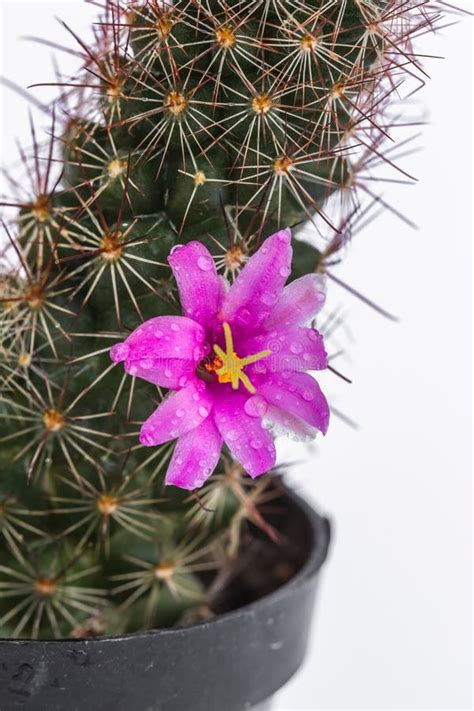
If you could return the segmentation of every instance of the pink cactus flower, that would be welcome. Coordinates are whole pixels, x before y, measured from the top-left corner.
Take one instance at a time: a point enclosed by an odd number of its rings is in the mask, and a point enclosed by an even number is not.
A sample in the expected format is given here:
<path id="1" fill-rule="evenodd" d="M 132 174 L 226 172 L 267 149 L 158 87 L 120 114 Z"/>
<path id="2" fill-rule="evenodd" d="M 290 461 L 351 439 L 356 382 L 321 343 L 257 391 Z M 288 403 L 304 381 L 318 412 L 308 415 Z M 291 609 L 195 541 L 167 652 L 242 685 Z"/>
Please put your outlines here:
<path id="1" fill-rule="evenodd" d="M 114 362 L 124 361 L 125 372 L 171 390 L 141 427 L 140 442 L 147 447 L 178 439 L 166 476 L 166 483 L 190 490 L 201 487 L 216 467 L 224 443 L 250 476 L 255 478 L 275 466 L 276 455 L 273 435 L 283 432 L 304 439 L 315 436 L 317 430 L 326 433 L 329 420 L 328 404 L 315 379 L 306 372 L 327 368 L 327 356 L 321 334 L 308 325 L 325 302 L 324 279 L 321 275 L 306 275 L 284 287 L 292 266 L 291 230 L 285 229 L 269 237 L 249 260 L 230 288 L 217 272 L 211 255 L 204 245 L 196 241 L 173 248 L 168 260 L 177 282 L 184 316 L 162 316 L 145 321 L 123 342 L 113 346 L 109 354 Z"/>

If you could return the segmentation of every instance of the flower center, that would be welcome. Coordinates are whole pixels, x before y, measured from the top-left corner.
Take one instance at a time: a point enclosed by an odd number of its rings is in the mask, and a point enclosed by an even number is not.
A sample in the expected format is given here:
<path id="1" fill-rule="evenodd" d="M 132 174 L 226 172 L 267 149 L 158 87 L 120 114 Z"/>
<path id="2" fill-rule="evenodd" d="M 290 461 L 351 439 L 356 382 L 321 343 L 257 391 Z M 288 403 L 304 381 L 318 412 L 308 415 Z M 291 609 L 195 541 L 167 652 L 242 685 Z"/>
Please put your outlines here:
<path id="1" fill-rule="evenodd" d="M 250 393 L 254 394 L 256 391 L 248 376 L 243 372 L 243 368 L 248 365 L 264 358 L 271 354 L 271 350 L 265 350 L 255 354 L 242 358 L 237 355 L 234 349 L 232 334 L 229 324 L 224 321 L 223 326 L 225 337 L 226 350 L 225 351 L 216 344 L 213 347 L 217 357 L 211 365 L 209 369 L 215 372 L 220 383 L 231 383 L 234 390 L 238 389 L 240 380 Z"/>

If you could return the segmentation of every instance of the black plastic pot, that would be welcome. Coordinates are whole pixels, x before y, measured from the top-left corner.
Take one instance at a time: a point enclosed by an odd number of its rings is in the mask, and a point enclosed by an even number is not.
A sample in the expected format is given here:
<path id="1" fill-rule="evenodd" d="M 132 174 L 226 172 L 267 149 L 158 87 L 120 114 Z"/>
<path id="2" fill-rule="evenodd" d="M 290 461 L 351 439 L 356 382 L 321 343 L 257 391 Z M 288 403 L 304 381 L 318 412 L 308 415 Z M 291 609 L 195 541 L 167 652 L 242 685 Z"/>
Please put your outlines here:
<path id="1" fill-rule="evenodd" d="M 305 655 L 319 576 L 319 571 L 326 558 L 330 536 L 329 523 L 296 495 L 288 492 L 284 495 L 286 535 L 292 536 L 292 543 L 302 551 L 302 566 L 290 580 L 273 592 L 251 603 L 206 622 L 186 627 L 151 631 L 123 636 L 85 640 L 36 641 L 26 640 L 0 640 L 0 710 L 5 711 L 20 709 L 36 711 L 224 711 L 262 710 L 268 708 L 267 702 L 298 669 Z"/>

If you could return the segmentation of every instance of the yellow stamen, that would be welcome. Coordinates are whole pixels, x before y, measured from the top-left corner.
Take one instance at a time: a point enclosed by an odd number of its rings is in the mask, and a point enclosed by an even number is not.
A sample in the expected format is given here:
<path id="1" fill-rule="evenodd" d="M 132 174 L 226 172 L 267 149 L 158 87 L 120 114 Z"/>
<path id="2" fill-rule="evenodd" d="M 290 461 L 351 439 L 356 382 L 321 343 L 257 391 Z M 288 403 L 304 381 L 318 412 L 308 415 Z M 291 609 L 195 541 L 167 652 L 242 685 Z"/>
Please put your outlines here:
<path id="1" fill-rule="evenodd" d="M 255 354 L 243 358 L 239 358 L 234 350 L 232 334 L 229 324 L 225 322 L 223 324 L 225 339 L 226 352 L 216 344 L 213 347 L 216 354 L 223 364 L 215 371 L 218 377 L 218 381 L 221 383 L 231 382 L 234 390 L 238 389 L 240 381 L 245 386 L 250 393 L 254 394 L 256 391 L 248 376 L 243 372 L 243 368 L 247 365 L 253 363 L 266 357 L 271 354 L 271 350 L 265 350 Z"/>

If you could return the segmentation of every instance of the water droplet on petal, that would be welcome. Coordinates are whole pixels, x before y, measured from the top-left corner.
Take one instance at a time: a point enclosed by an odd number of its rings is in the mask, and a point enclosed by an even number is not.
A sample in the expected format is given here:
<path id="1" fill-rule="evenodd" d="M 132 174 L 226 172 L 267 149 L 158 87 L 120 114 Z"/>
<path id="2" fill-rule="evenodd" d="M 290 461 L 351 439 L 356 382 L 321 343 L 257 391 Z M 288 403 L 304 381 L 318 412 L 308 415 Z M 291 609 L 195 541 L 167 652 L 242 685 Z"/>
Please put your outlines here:
<path id="1" fill-rule="evenodd" d="M 238 313 L 236 317 L 236 321 L 243 325 L 246 325 L 251 322 L 252 316 L 249 310 L 245 308 L 243 308 L 238 311 Z"/>
<path id="2" fill-rule="evenodd" d="M 195 347 L 193 351 L 193 357 L 196 362 L 200 360 L 204 354 L 203 349 L 200 347 Z"/>
<path id="3" fill-rule="evenodd" d="M 119 343 L 115 345 L 110 349 L 110 356 L 113 361 L 117 363 L 123 361 L 127 358 L 129 351 L 129 346 L 125 343 Z"/>
<path id="4" fill-rule="evenodd" d="M 209 412 L 209 410 L 203 406 L 200 406 L 198 410 L 200 416 L 204 418 L 208 416 Z"/>
<path id="5" fill-rule="evenodd" d="M 163 336 L 163 332 L 161 329 L 157 328 L 158 329 L 154 329 L 153 333 L 156 339 L 157 338 L 162 338 Z"/>
<path id="6" fill-rule="evenodd" d="M 279 271 L 280 275 L 280 276 L 285 278 L 288 277 L 291 271 L 291 269 L 290 268 L 286 266 L 282 266 Z"/>
<path id="7" fill-rule="evenodd" d="M 244 407 L 245 412 L 251 417 L 263 417 L 267 410 L 267 403 L 263 397 L 257 394 L 246 400 Z"/>
<path id="8" fill-rule="evenodd" d="M 314 397 L 313 393 L 307 390 L 305 390 L 301 393 L 301 397 L 305 400 L 309 402 L 313 400 L 314 398 Z"/>
<path id="9" fill-rule="evenodd" d="M 278 233 L 278 239 L 282 242 L 287 244 L 290 243 L 291 239 L 291 234 L 289 230 L 283 230 Z"/>
<path id="10" fill-rule="evenodd" d="M 170 328 L 173 332 L 177 332 L 179 331 L 179 327 L 176 323 L 172 323 Z"/>
<path id="11" fill-rule="evenodd" d="M 187 383 L 188 382 L 188 378 L 185 376 L 181 376 L 179 379 L 178 383 L 180 387 L 184 387 Z"/>
<path id="12" fill-rule="evenodd" d="M 226 439 L 232 442 L 238 439 L 238 432 L 234 430 L 229 430 L 226 434 Z"/>
<path id="13" fill-rule="evenodd" d="M 278 299 L 278 295 L 274 292 L 268 291 L 264 291 L 261 296 L 261 300 L 265 305 L 270 306 L 274 305 Z"/>
<path id="14" fill-rule="evenodd" d="M 201 399 L 200 398 L 199 394 L 195 392 L 196 393 L 193 393 L 192 397 L 195 402 L 197 402 Z"/>
<path id="15" fill-rule="evenodd" d="M 290 351 L 294 354 L 299 354 L 302 352 L 303 348 L 303 347 L 300 343 L 296 342 L 295 342 L 290 345 Z"/>
<path id="16" fill-rule="evenodd" d="M 320 336 L 319 332 L 313 329 L 310 329 L 308 332 L 308 337 L 315 342 L 320 340 Z"/>
<path id="17" fill-rule="evenodd" d="M 180 408 L 176 411 L 176 415 L 178 418 L 182 418 L 185 414 L 185 410 Z"/>
<path id="18" fill-rule="evenodd" d="M 172 371 L 169 369 L 165 369 L 164 372 L 165 377 L 167 378 L 171 378 L 172 376 Z"/>
<path id="19" fill-rule="evenodd" d="M 149 358 L 145 358 L 147 359 L 142 359 L 140 362 L 140 367 L 144 369 L 144 370 L 148 370 L 152 368 L 153 366 L 153 360 Z"/>
<path id="20" fill-rule="evenodd" d="M 142 430 L 139 438 L 141 443 L 148 446 L 153 445 L 154 441 L 154 439 L 152 433 L 148 431 L 144 431 Z"/>
<path id="21" fill-rule="evenodd" d="M 250 442 L 251 447 L 256 450 L 262 448 L 263 444 L 264 443 L 260 440 L 256 439 L 252 439 Z"/>
<path id="22" fill-rule="evenodd" d="M 133 376 L 137 374 L 138 372 L 138 367 L 134 365 L 130 365 L 128 369 L 128 373 Z"/>
<path id="23" fill-rule="evenodd" d="M 200 256 L 197 261 L 197 264 L 199 268 L 203 271 L 208 271 L 212 269 L 213 263 L 211 258 L 209 257 L 204 256 Z"/>

